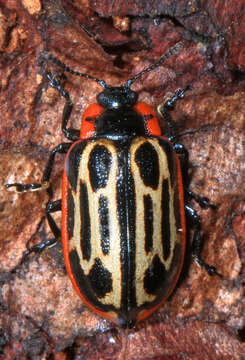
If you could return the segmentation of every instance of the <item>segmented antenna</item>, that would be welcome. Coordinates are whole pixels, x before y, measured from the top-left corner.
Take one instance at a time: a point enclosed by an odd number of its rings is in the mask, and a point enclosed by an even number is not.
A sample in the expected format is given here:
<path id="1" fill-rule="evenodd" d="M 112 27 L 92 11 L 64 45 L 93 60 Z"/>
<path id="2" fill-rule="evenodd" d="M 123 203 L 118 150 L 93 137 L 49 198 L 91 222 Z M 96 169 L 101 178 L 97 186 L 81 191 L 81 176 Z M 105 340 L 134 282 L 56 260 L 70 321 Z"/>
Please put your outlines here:
<path id="1" fill-rule="evenodd" d="M 178 42 L 175 46 L 170 49 L 155 63 L 139 73 L 130 79 L 128 79 L 125 86 L 130 88 L 131 84 L 137 80 L 138 78 L 151 71 L 158 67 L 171 56 L 177 53 L 182 45 L 182 43 Z M 106 82 L 90 75 L 85 73 L 78 72 L 73 70 L 51 54 L 47 52 L 44 52 L 43 55 L 46 59 L 51 61 L 55 64 L 60 67 L 65 71 L 77 76 L 84 77 L 87 79 L 90 79 L 96 82 L 104 88 L 108 86 Z"/>
<path id="2" fill-rule="evenodd" d="M 89 79 L 93 80 L 103 87 L 104 89 L 107 85 L 106 82 L 90 75 L 85 73 L 83 73 L 76 71 L 73 70 L 51 54 L 47 52 L 43 53 L 43 55 L 46 59 L 51 61 L 56 65 L 60 67 L 65 71 L 77 76 L 84 77 L 87 79 Z"/>
<path id="3" fill-rule="evenodd" d="M 182 45 L 181 41 L 180 43 L 179 41 L 175 46 L 170 49 L 155 63 L 149 67 L 137 74 L 126 82 L 126 86 L 130 88 L 131 84 L 146 73 L 151 71 L 158 67 L 171 56 L 177 53 L 181 47 Z"/>

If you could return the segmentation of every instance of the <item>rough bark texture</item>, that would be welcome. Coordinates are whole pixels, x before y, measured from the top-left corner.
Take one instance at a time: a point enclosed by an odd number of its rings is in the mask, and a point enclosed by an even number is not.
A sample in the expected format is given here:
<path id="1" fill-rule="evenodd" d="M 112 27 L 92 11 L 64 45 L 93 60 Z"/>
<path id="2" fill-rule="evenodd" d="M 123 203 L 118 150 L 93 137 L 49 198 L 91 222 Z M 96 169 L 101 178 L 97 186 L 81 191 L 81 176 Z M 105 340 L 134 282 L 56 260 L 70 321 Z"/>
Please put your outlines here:
<path id="1" fill-rule="evenodd" d="M 0 359 L 124 359 L 201 359 L 245 359 L 245 311 L 244 288 L 245 277 L 244 194 L 245 32 L 245 9 L 243 0 L 209 1 L 146 1 L 138 0 L 124 1 L 10 0 L 0 0 L 0 49 L 1 53 L 0 144 L 1 155 L 0 250 Z M 137 81 L 132 87 L 139 92 L 140 99 L 155 107 L 166 100 L 178 88 L 190 84 L 191 88 L 173 112 L 180 134 L 180 140 L 190 152 L 190 188 L 201 195 L 209 197 L 217 206 L 217 210 L 202 210 L 194 203 L 201 216 L 205 241 L 203 256 L 206 261 L 216 266 L 224 279 L 208 276 L 205 271 L 192 262 L 188 252 L 181 280 L 169 301 L 153 316 L 128 333 L 103 320 L 83 305 L 73 289 L 65 270 L 61 245 L 54 247 L 18 266 L 27 243 L 33 244 L 52 236 L 45 220 L 43 205 L 48 201 L 46 191 L 18 194 L 4 189 L 6 183 L 40 181 L 49 150 L 64 140 L 60 127 L 64 101 L 56 91 L 48 87 L 45 70 L 62 72 L 43 58 L 42 53 L 47 50 L 73 68 L 101 78 L 114 85 L 121 83 L 155 61 L 170 47 L 179 41 L 183 43 L 181 51 L 160 67 Z M 75 104 L 70 125 L 79 129 L 82 111 L 96 100 L 96 95 L 101 89 L 95 82 L 75 77 L 68 73 L 61 77 Z M 61 177 L 63 156 L 58 156 L 52 179 L 54 199 L 60 198 Z"/>

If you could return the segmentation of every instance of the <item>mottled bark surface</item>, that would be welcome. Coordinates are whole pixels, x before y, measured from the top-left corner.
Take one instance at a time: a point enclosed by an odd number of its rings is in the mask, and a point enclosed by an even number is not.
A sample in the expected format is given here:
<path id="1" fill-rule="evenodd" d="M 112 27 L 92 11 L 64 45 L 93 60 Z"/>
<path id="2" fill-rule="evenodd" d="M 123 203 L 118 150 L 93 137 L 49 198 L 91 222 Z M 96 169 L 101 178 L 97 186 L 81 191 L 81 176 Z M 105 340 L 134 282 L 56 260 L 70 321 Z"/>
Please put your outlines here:
<path id="1" fill-rule="evenodd" d="M 1 183 L 0 222 L 0 359 L 124 359 L 192 359 L 245 359 L 245 310 L 244 289 L 245 275 L 244 197 L 245 29 L 245 9 L 243 0 L 221 1 L 139 1 L 34 0 L 0 0 L 0 72 L 1 76 L 0 119 Z M 74 69 L 92 74 L 114 85 L 118 85 L 155 61 L 170 47 L 179 41 L 183 42 L 182 49 L 159 68 L 138 80 L 132 87 L 139 92 L 139 98 L 155 107 L 166 100 L 177 88 L 192 85 L 184 99 L 179 102 L 173 112 L 173 117 L 178 125 L 180 140 L 190 152 L 190 188 L 198 194 L 209 197 L 217 206 L 217 210 L 204 210 L 193 204 L 201 216 L 205 241 L 203 258 L 217 267 L 224 278 L 210 277 L 192 261 L 188 251 L 181 279 L 173 295 L 158 312 L 128 333 L 103 320 L 84 305 L 74 291 L 66 273 L 60 244 L 18 266 L 27 243 L 34 244 L 52 236 L 45 220 L 43 205 L 49 200 L 45 191 L 19 194 L 5 190 L 4 184 L 15 182 L 27 183 L 40 180 L 50 149 L 64 140 L 60 127 L 64 101 L 56 91 L 48 86 L 44 71 L 57 71 L 75 103 L 70 125 L 79 129 L 82 114 L 85 108 L 96 100 L 96 96 L 101 89 L 97 83 L 65 74 L 52 64 L 46 62 L 41 54 L 47 50 Z M 54 200 L 60 198 L 63 156 L 58 155 L 52 178 Z"/>

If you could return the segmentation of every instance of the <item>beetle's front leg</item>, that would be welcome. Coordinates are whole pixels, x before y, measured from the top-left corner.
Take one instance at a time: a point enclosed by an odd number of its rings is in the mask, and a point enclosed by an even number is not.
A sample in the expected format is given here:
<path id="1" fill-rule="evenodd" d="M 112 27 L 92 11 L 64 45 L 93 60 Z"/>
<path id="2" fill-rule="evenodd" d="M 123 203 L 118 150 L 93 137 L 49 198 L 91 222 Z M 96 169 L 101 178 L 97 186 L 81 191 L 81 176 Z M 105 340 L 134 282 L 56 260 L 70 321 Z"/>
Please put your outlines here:
<path id="1" fill-rule="evenodd" d="M 15 190 L 18 192 L 34 191 L 43 189 L 47 189 L 49 186 L 49 182 L 54 164 L 55 156 L 58 153 L 67 153 L 72 144 L 73 143 L 61 143 L 52 150 L 51 151 L 50 155 L 45 168 L 41 182 L 42 183 L 38 183 L 24 184 L 18 183 L 6 184 L 5 187 L 8 188 L 15 187 Z"/>
<path id="2" fill-rule="evenodd" d="M 169 112 L 174 109 L 176 102 L 184 97 L 184 93 L 191 87 L 189 86 L 184 87 L 186 88 L 181 89 L 177 89 L 174 95 L 163 104 L 158 106 L 157 110 L 158 110 L 159 115 L 161 116 L 168 126 L 169 130 L 169 134 L 167 135 L 169 139 L 169 141 L 174 142 L 175 142 L 176 138 L 176 126 Z"/>
<path id="3" fill-rule="evenodd" d="M 68 139 L 74 141 L 78 140 L 80 137 L 80 131 L 76 129 L 70 128 L 67 129 L 67 126 L 69 118 L 70 118 L 73 107 L 73 103 L 68 92 L 62 86 L 58 78 L 54 75 L 48 72 L 46 75 L 49 81 L 49 85 L 59 91 L 62 97 L 64 97 L 66 101 L 63 111 L 62 120 L 62 131 L 66 137 Z"/>
<path id="4" fill-rule="evenodd" d="M 197 263 L 201 266 L 205 268 L 209 275 L 217 275 L 221 278 L 223 276 L 219 273 L 218 273 L 215 267 L 208 264 L 202 259 L 201 254 L 202 249 L 203 245 L 203 241 L 201 237 L 201 221 L 199 216 L 196 211 L 187 205 L 185 205 L 185 209 L 186 215 L 191 221 L 193 226 L 195 227 L 193 239 L 192 244 L 192 255 Z"/>

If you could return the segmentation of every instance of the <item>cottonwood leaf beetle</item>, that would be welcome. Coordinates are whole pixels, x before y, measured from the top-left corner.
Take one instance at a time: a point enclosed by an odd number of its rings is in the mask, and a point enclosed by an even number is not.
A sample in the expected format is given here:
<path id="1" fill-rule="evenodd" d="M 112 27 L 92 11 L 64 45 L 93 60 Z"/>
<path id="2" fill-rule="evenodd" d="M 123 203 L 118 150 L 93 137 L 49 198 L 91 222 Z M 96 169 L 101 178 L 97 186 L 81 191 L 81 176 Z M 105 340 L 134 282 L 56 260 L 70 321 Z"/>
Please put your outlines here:
<path id="1" fill-rule="evenodd" d="M 182 43 L 176 43 L 160 60 L 131 78 L 119 87 L 114 87 L 88 74 L 78 72 L 71 69 L 49 53 L 44 54 L 45 59 L 52 62 L 71 74 L 95 81 L 104 88 L 97 96 L 97 104 L 90 105 L 83 114 L 80 131 L 67 126 L 73 107 L 73 103 L 68 92 L 63 88 L 58 78 L 49 72 L 46 75 L 50 86 L 59 91 L 66 101 L 63 112 L 62 123 L 62 130 L 65 136 L 70 142 L 60 144 L 52 149 L 40 183 L 25 184 L 15 183 L 6 185 L 7 188 L 13 187 L 18 192 L 37 190 L 48 188 L 56 153 L 66 153 L 63 176 L 62 199 L 47 203 L 46 216 L 55 238 L 36 245 L 26 251 L 24 257 L 34 252 L 41 252 L 45 247 L 53 245 L 61 236 L 66 267 L 74 288 L 85 303 L 103 317 L 110 320 L 123 327 L 131 328 L 139 321 L 146 318 L 163 304 L 176 286 L 183 264 L 186 246 L 186 217 L 190 217 L 195 228 L 192 246 L 192 253 L 196 261 L 207 270 L 210 275 L 220 275 L 213 266 L 207 265 L 201 257 L 201 223 L 197 212 L 184 202 L 186 197 L 192 198 L 204 207 L 213 207 L 208 199 L 198 196 L 184 186 L 181 175 L 187 169 L 188 153 L 182 144 L 177 142 L 174 125 L 169 112 L 178 100 L 182 99 L 187 88 L 177 90 L 172 98 L 158 108 L 158 112 L 169 128 L 169 134 L 163 135 L 155 112 L 148 104 L 138 101 L 138 94 L 131 89 L 131 85 L 146 73 L 155 69 L 180 49 Z M 62 210 L 62 229 L 60 230 L 53 218 L 51 213 Z"/>

